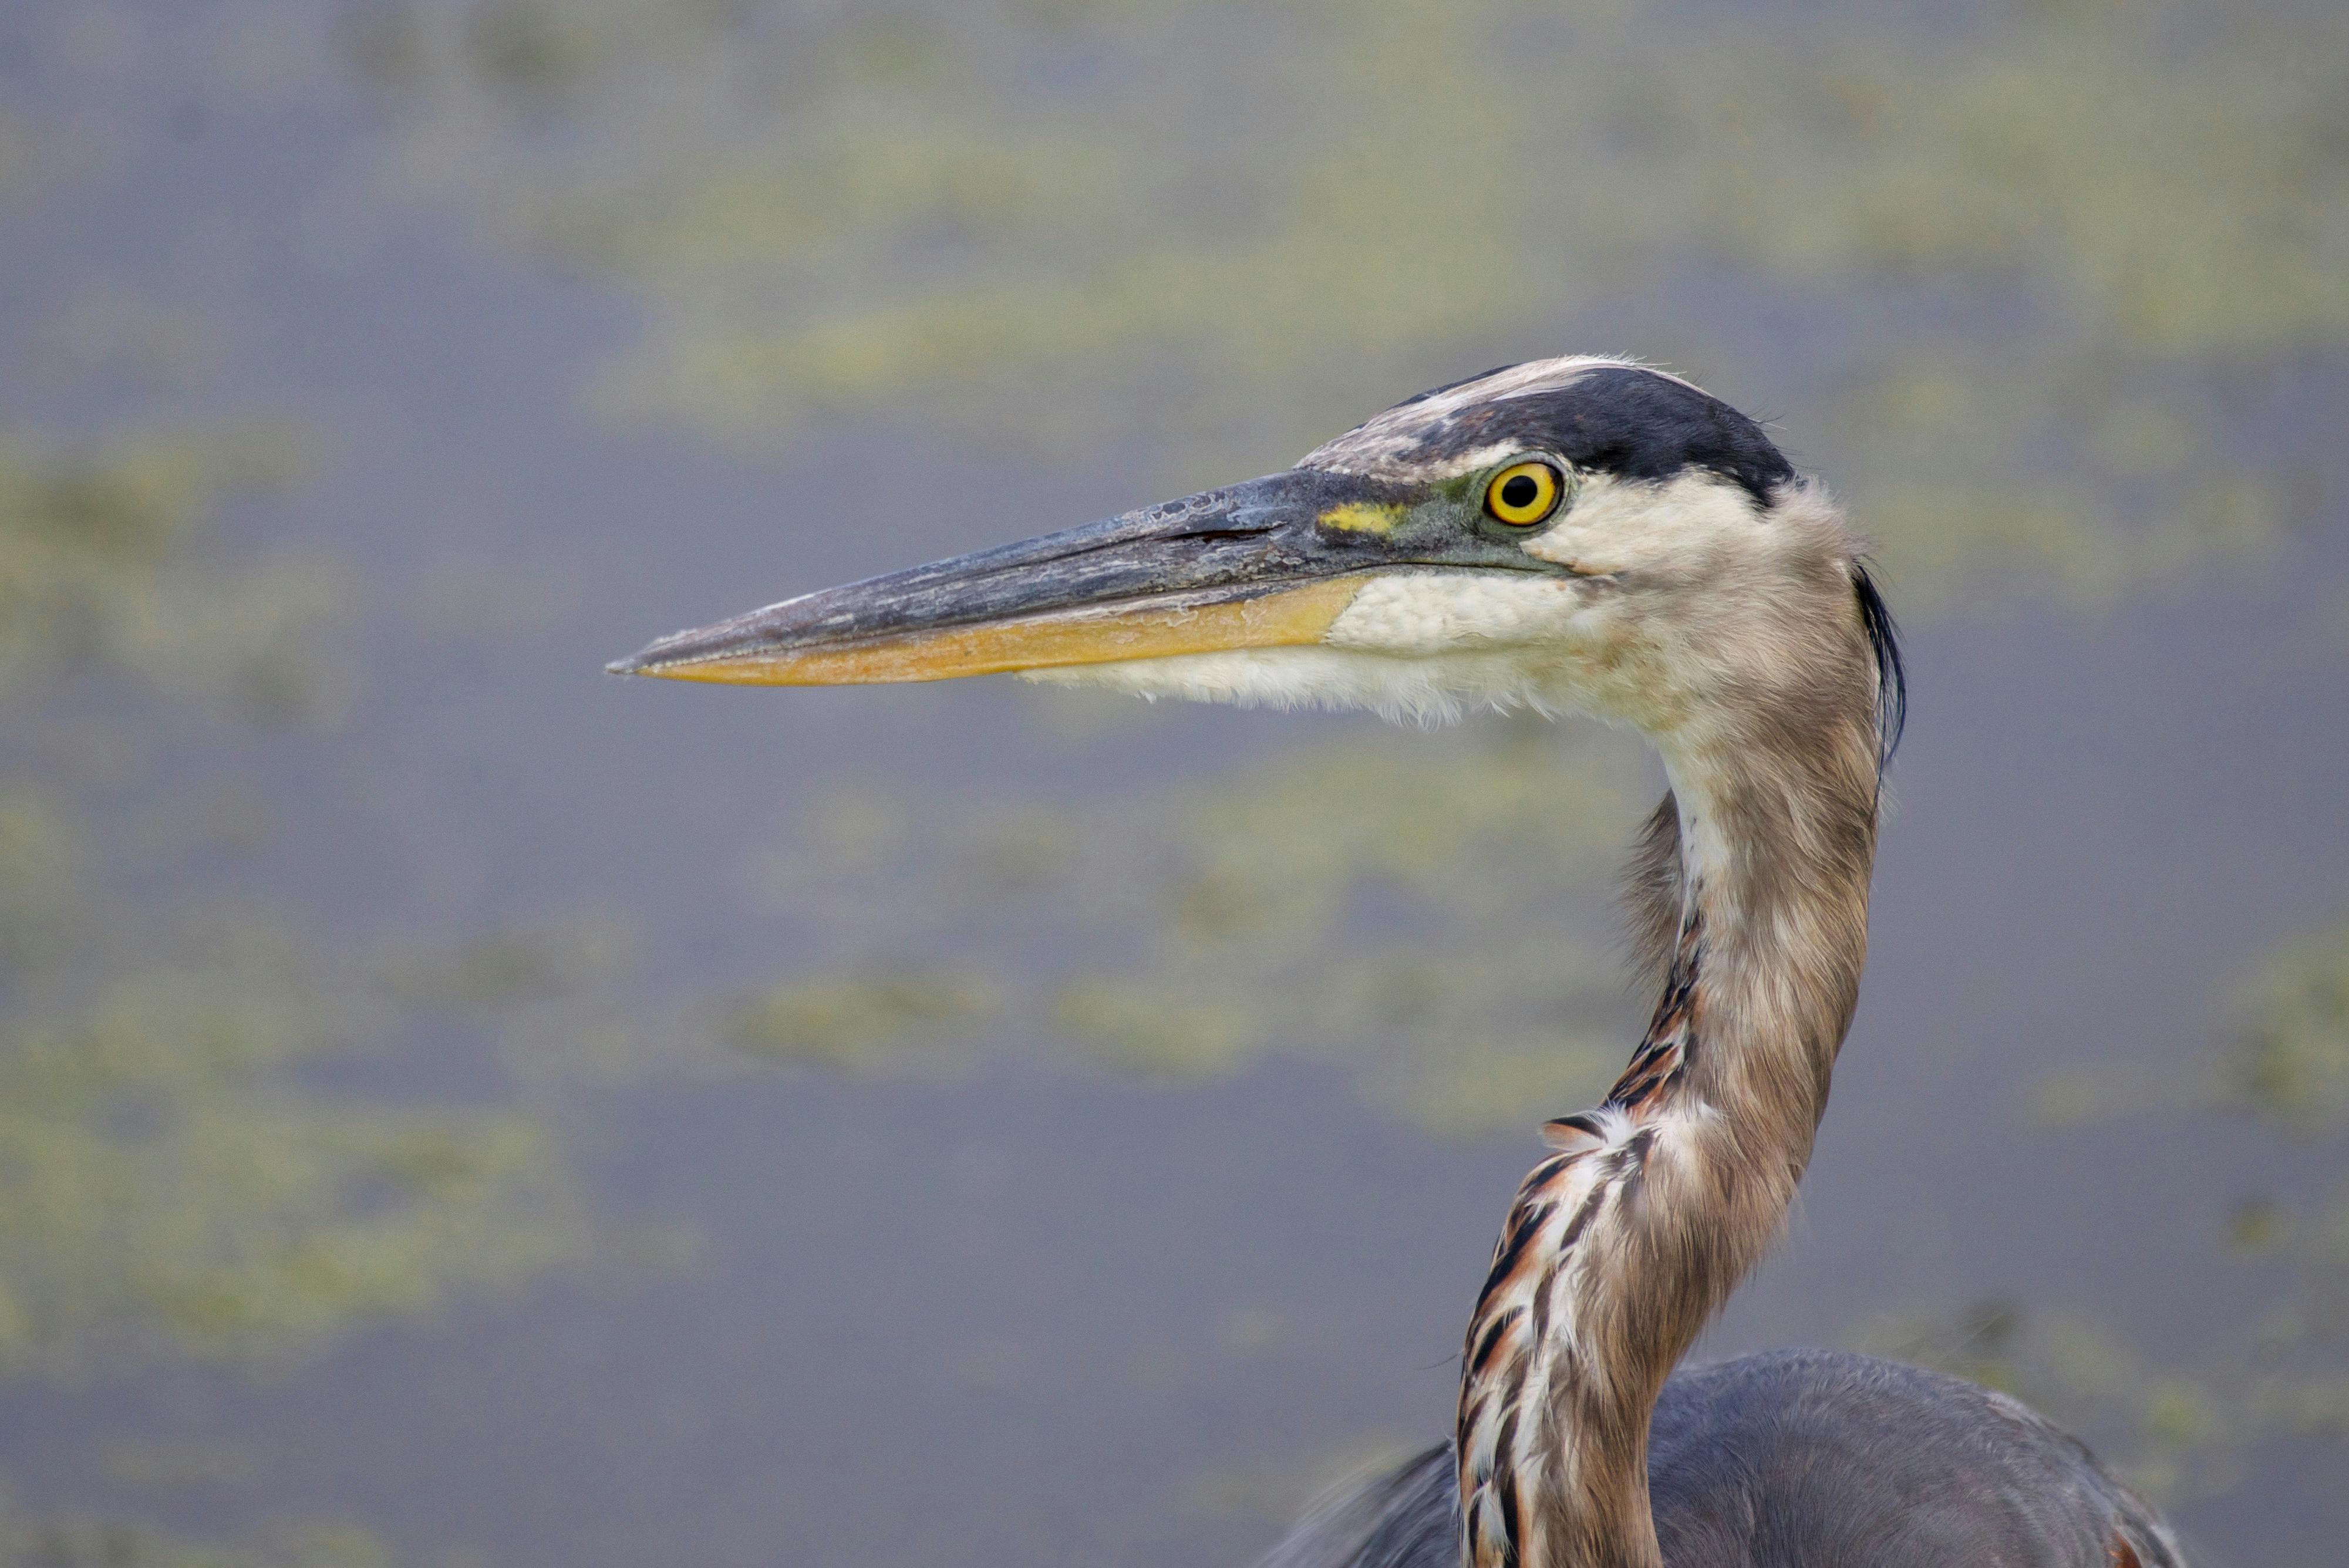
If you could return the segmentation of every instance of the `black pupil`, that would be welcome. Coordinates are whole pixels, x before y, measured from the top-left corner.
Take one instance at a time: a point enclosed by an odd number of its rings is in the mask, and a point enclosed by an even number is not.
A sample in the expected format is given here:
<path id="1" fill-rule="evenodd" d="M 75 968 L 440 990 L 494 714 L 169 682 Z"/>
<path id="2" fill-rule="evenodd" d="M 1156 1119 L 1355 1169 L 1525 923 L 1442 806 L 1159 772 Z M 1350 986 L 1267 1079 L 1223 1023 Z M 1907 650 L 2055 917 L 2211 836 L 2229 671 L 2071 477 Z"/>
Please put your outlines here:
<path id="1" fill-rule="evenodd" d="M 1539 492 L 1539 488 L 1536 480 L 1530 475 L 1520 474 L 1506 480 L 1501 490 L 1501 498 L 1505 505 L 1513 510 L 1524 510 L 1533 505 Z"/>

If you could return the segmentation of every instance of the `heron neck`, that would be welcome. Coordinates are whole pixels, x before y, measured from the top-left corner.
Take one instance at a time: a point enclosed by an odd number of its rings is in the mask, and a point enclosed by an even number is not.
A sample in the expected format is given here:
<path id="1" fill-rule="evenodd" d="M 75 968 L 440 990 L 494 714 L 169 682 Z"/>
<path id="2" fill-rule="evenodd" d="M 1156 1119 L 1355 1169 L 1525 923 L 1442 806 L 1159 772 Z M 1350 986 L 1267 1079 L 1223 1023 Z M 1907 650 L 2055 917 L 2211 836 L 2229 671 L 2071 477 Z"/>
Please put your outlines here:
<path id="1" fill-rule="evenodd" d="M 1867 948 L 1868 900 L 1878 805 L 1877 740 L 1873 725 L 1829 726 L 1804 745 L 1781 745 L 1775 755 L 1741 744 L 1667 752 L 1675 820 L 1672 967 L 1687 966 L 1685 976 L 1667 975 L 1692 985 L 1696 1041 L 1676 1094 L 1718 1111 L 1740 1132 L 1739 1147 L 1758 1161 L 1765 1150 L 1799 1176 L 1827 1100 L 1833 1067 L 1856 1006 Z"/>
<path id="2" fill-rule="evenodd" d="M 1651 1413 L 1669 1372 L 1777 1233 L 1809 1156 L 1864 960 L 1876 815 L 1875 730 L 1850 725 L 1767 755 L 1747 748 L 1667 750 L 1673 790 L 1651 827 L 1633 886 L 1663 971 L 1663 990 L 1640 1047 L 1600 1107 L 1549 1124 L 1553 1153 L 1521 1185 L 1472 1323 L 1464 1364 L 1459 1437 L 1464 1562 L 1477 1568 L 1660 1568 L 1649 1498 L 1646 1443 Z"/>

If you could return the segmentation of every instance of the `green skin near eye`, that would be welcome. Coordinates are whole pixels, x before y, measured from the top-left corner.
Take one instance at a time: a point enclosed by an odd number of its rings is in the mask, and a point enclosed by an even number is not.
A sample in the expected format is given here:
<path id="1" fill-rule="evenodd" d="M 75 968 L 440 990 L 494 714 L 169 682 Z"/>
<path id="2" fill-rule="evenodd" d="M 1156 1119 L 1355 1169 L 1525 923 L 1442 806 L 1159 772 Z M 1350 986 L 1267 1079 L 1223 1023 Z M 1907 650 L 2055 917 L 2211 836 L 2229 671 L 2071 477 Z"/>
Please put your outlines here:
<path id="1" fill-rule="evenodd" d="M 1322 527 L 1334 531 L 1394 536 L 1419 532 L 1434 538 L 1487 518 L 1512 531 L 1527 530 L 1557 514 L 1567 491 L 1565 479 L 1554 463 L 1524 459 L 1492 471 L 1461 476 L 1434 484 L 1424 499 L 1414 502 L 1372 503 L 1353 501 L 1331 508 L 1316 519 Z"/>

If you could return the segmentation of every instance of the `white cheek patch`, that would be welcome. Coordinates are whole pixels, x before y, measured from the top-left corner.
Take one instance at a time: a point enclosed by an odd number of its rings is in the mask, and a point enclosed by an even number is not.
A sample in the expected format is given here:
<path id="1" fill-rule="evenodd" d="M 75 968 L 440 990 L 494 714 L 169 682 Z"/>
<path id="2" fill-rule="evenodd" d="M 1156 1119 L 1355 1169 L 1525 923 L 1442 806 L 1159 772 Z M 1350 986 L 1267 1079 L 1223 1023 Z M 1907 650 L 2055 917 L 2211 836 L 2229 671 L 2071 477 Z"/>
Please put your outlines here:
<path id="1" fill-rule="evenodd" d="M 1558 710 L 1558 645 L 1578 606 L 1577 587 L 1570 580 L 1530 573 L 1429 571 L 1372 577 L 1332 623 L 1320 645 L 1229 650 L 1029 672 L 1024 678 L 1053 684 L 1108 686 L 1153 699 L 1162 696 L 1255 707 L 1368 709 L 1396 722 L 1442 723 L 1476 708 Z"/>
<path id="2" fill-rule="evenodd" d="M 1151 700 L 1164 697 L 1248 707 L 1369 710 L 1392 722 L 1433 725 L 1449 722 L 1474 709 L 1531 707 L 1547 714 L 1558 709 L 1547 696 L 1546 672 L 1537 655 L 1521 649 L 1454 653 L 1412 659 L 1325 646 L 1303 646 L 1188 654 L 1151 659 L 1025 672 L 1021 678 L 1045 684 L 1109 687 Z"/>
<path id="3" fill-rule="evenodd" d="M 1488 571 L 1470 573 L 1430 571 L 1373 576 L 1333 622 L 1322 640 L 1327 646 L 1413 659 L 1460 651 L 1526 645 L 1558 637 L 1578 604 L 1578 589 L 1570 580 L 1533 572 Z"/>
<path id="4" fill-rule="evenodd" d="M 1585 476 L 1568 511 L 1556 525 L 1525 542 L 1526 553 L 1596 576 L 1705 561 L 1726 550 L 1749 546 L 1763 525 L 1745 492 L 1710 473 L 1683 473 L 1661 484 L 1621 481 L 1607 475 Z"/>

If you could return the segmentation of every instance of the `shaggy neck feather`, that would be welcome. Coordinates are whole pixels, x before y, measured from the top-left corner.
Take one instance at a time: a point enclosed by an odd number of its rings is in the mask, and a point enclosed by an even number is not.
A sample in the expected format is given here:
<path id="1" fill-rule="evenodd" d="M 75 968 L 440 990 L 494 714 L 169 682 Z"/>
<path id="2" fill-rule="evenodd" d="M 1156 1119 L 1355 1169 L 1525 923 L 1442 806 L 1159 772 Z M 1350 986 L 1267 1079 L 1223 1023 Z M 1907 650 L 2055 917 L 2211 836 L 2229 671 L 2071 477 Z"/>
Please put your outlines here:
<path id="1" fill-rule="evenodd" d="M 1549 1125 L 1554 1153 L 1520 1187 L 1470 1329 L 1464 1366 L 1459 1432 L 1464 1563 L 1484 1568 L 1661 1568 L 1646 1486 L 1648 1419 L 1664 1380 L 1702 1328 L 1779 1232 L 1825 1108 L 1833 1062 L 1851 1016 L 1865 952 L 1868 885 L 1875 841 L 1878 758 L 1871 683 L 1838 713 L 1791 733 L 1726 737 L 1709 747 L 1665 744 L 1673 790 L 1647 828 L 1628 882 L 1636 938 L 1664 986 L 1652 1023 L 1631 1063 L 1600 1108 Z"/>

